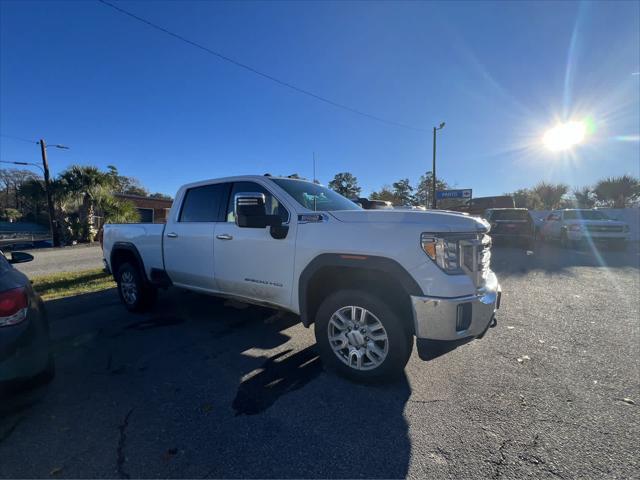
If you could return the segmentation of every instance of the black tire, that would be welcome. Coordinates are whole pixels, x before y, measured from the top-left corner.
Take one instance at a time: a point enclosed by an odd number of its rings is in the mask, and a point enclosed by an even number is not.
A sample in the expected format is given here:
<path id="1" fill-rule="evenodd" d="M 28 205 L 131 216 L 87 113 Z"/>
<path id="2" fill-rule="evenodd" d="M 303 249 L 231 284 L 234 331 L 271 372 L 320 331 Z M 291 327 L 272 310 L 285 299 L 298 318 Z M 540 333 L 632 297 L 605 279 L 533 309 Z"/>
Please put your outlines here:
<path id="1" fill-rule="evenodd" d="M 129 311 L 139 313 L 147 311 L 153 306 L 157 297 L 157 289 L 145 282 L 139 269 L 129 263 L 123 263 L 118 270 L 117 279 L 118 293 L 123 304 Z"/>
<path id="2" fill-rule="evenodd" d="M 394 308 L 377 297 L 367 292 L 356 290 L 344 290 L 333 293 L 324 300 L 318 309 L 315 320 L 315 336 L 321 358 L 327 368 L 353 381 L 367 383 L 390 380 L 400 376 L 411 355 L 413 347 L 413 336 L 404 326 L 400 317 Z M 354 306 L 365 309 L 376 318 L 368 315 L 365 323 L 372 324 L 377 319 L 383 327 L 386 334 L 387 353 L 379 365 L 367 370 L 360 370 L 350 366 L 337 355 L 334 351 L 329 340 L 329 324 L 334 314 L 341 309 L 350 306 Z M 379 346 L 379 342 L 368 339 Z M 370 361 L 369 357 L 362 362 Z"/>

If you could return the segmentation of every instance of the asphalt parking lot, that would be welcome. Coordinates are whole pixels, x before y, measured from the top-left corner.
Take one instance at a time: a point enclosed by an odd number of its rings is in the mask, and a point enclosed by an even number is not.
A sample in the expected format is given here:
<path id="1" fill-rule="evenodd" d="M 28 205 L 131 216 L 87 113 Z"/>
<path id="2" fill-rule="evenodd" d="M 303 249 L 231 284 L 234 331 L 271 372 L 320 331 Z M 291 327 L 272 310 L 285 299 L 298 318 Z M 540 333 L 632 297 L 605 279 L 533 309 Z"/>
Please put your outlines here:
<path id="1" fill-rule="evenodd" d="M 545 245 L 531 255 L 511 248 L 495 249 L 493 261 L 504 291 L 497 325 L 486 337 L 425 363 L 414 352 L 403 378 L 389 386 L 357 386 L 325 372 L 314 350 L 313 334 L 288 316 L 181 291 L 163 293 L 154 312 L 141 316 L 125 313 L 113 291 L 48 302 L 58 373 L 52 384 L 29 395 L 3 401 L 0 423 L 0 477 L 243 477 L 526 478 L 637 478 L 640 431 L 640 257 L 636 248 L 628 252 L 567 251 Z"/>

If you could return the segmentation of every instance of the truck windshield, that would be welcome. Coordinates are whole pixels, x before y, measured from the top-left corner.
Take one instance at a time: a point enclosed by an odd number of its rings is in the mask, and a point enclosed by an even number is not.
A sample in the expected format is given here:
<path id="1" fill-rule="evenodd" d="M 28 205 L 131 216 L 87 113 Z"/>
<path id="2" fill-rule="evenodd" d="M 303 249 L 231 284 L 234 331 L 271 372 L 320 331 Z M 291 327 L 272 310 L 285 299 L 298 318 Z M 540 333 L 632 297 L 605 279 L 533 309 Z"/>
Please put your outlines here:
<path id="1" fill-rule="evenodd" d="M 610 220 L 603 212 L 595 210 L 569 210 L 564 212 L 564 218 L 568 220 L 584 219 L 585 220 Z"/>
<path id="2" fill-rule="evenodd" d="M 512 210 L 506 209 L 504 210 L 494 210 L 491 216 L 491 220 L 529 220 L 529 214 L 527 210 Z"/>
<path id="3" fill-rule="evenodd" d="M 288 179 L 272 178 L 270 179 L 284 190 L 302 206 L 310 210 L 319 211 L 350 210 L 360 210 L 361 207 L 334 191 L 320 185 L 302 180 Z"/>

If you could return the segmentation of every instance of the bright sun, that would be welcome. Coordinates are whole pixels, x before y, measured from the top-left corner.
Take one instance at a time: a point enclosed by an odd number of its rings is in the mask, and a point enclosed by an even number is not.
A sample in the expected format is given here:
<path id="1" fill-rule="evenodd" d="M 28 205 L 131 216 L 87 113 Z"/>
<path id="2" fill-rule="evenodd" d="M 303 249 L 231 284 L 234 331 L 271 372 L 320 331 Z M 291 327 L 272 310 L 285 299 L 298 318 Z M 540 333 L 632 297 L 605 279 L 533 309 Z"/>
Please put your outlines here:
<path id="1" fill-rule="evenodd" d="M 549 130 L 544 134 L 543 141 L 544 145 L 551 151 L 561 151 L 570 149 L 574 146 L 581 143 L 584 139 L 587 131 L 587 126 L 585 122 L 581 121 L 573 121 L 562 124 L 559 124 Z"/>

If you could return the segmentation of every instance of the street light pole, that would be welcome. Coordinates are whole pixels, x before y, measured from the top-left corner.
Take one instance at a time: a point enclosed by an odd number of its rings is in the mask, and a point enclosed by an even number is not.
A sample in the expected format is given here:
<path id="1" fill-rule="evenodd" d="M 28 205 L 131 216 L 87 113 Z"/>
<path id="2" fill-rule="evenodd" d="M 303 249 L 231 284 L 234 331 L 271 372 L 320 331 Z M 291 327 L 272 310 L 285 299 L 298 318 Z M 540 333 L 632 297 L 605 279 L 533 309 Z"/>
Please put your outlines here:
<path id="1" fill-rule="evenodd" d="M 441 122 L 438 127 L 433 127 L 433 152 L 432 175 L 432 209 L 436 209 L 437 205 L 436 196 L 436 132 L 444 128 L 446 122 Z"/>
<path id="2" fill-rule="evenodd" d="M 59 247 L 60 245 L 59 237 L 57 229 L 55 227 L 54 215 L 55 215 L 53 202 L 51 192 L 50 177 L 46 149 L 46 144 L 44 139 L 40 139 L 39 144 L 40 144 L 43 166 L 44 182 L 48 208 L 50 229 L 51 231 L 53 247 Z"/>

